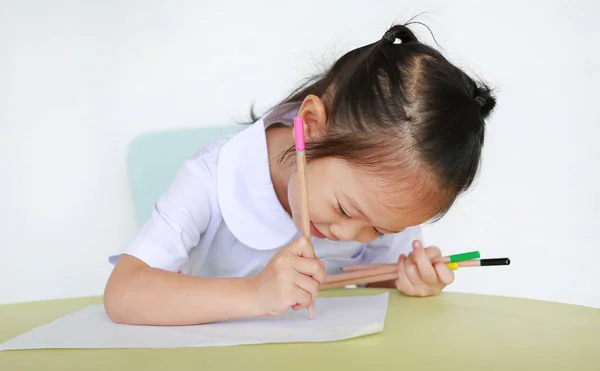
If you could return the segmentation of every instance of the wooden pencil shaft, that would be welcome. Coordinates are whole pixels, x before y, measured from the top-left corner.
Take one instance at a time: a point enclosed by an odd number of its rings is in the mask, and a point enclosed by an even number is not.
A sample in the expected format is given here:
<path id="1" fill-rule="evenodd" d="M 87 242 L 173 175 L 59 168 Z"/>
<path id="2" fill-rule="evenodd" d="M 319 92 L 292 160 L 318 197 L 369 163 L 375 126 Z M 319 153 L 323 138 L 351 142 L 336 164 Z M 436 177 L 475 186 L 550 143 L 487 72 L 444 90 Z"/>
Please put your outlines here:
<path id="1" fill-rule="evenodd" d="M 298 177 L 301 207 L 301 219 L 300 224 L 302 233 L 305 237 L 310 238 L 310 225 L 308 203 L 308 194 L 306 180 L 306 163 L 304 151 L 305 150 L 304 129 L 304 122 L 302 116 L 296 116 L 293 120 L 293 131 L 297 157 L 297 175 Z M 313 319 L 314 313 L 314 304 L 310 304 L 307 308 L 308 314 L 310 319 Z M 316 258 L 313 248 L 308 254 L 313 258 Z"/>
<path id="2" fill-rule="evenodd" d="M 311 235 L 310 230 L 309 203 L 306 175 L 306 159 L 303 153 L 297 155 L 297 174 L 299 182 L 299 186 L 301 209 L 301 231 L 304 236 L 310 238 Z"/>
<path id="3" fill-rule="evenodd" d="M 371 269 L 365 270 L 359 270 L 350 272 L 331 275 L 326 277 L 325 283 L 329 283 L 347 280 L 360 278 L 368 276 L 372 276 L 376 275 L 396 272 L 397 268 L 395 264 L 391 266 L 385 266 L 378 268 Z"/>
<path id="4" fill-rule="evenodd" d="M 397 272 L 389 273 L 363 277 L 355 279 L 349 279 L 335 282 L 327 283 L 320 285 L 319 288 L 321 290 L 344 287 L 350 285 L 360 285 L 393 280 L 397 280 Z"/>
<path id="5" fill-rule="evenodd" d="M 487 259 L 480 259 L 468 260 L 457 262 L 459 267 L 472 267 L 489 266 L 510 265 L 510 258 L 489 258 Z M 396 263 L 391 263 L 387 264 L 374 264 L 356 265 L 345 267 L 344 270 L 346 272 L 354 272 L 370 270 L 375 269 L 380 269 L 384 267 L 389 267 L 396 266 Z M 448 262 L 448 259 L 444 259 L 444 261 Z"/>
<path id="6" fill-rule="evenodd" d="M 397 267 L 397 263 L 391 263 L 389 264 L 373 264 L 359 265 L 349 266 L 343 269 L 346 272 L 367 272 L 371 270 L 378 269 L 383 269 L 387 267 Z M 457 262 L 459 267 L 477 267 L 482 266 L 487 264 L 483 263 L 482 265 L 482 261 L 485 262 L 485 258 L 484 260 L 472 260 Z M 369 275 L 365 273 L 364 275 Z"/>
<path id="7" fill-rule="evenodd" d="M 458 262 L 459 267 L 476 267 L 480 266 L 480 261 L 476 260 L 472 260 L 470 261 L 466 261 Z"/>
<path id="8" fill-rule="evenodd" d="M 343 287 L 351 285 L 369 284 L 397 279 L 397 264 L 370 264 L 349 266 L 344 269 L 346 273 L 337 274 L 327 277 L 325 283 L 320 286 L 320 289 L 326 289 Z M 494 258 L 492 259 L 480 259 L 457 262 L 450 264 L 456 264 L 460 267 L 474 267 L 500 265 L 510 265 L 510 259 L 506 258 Z"/>
<path id="9" fill-rule="evenodd" d="M 325 284 L 321 285 L 322 289 L 369 283 L 373 283 L 397 279 L 396 273 L 396 264 L 373 264 L 367 265 L 350 266 L 351 269 L 345 273 L 329 276 L 326 280 Z M 499 258 L 497 259 L 490 259 L 472 260 L 453 263 L 462 268 L 498 265 L 509 265 L 511 261 L 507 258 Z"/>
<path id="10" fill-rule="evenodd" d="M 395 266 L 398 264 L 392 263 L 388 264 L 375 264 L 355 265 L 345 267 L 342 269 L 346 272 L 351 272 L 368 270 L 381 268 L 386 267 Z"/>

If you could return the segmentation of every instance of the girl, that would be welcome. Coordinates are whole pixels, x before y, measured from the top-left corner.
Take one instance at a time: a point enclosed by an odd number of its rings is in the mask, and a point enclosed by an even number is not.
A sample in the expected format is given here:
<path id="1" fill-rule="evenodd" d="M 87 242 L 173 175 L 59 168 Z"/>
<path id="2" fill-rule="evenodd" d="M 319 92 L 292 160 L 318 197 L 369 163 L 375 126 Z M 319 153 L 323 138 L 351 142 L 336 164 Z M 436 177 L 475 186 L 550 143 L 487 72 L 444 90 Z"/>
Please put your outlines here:
<path id="1" fill-rule="evenodd" d="M 381 40 L 346 53 L 319 80 L 297 91 L 248 128 L 235 135 L 210 144 L 186 161 L 167 191 L 156 201 L 152 216 L 122 255 L 110 258 L 116 265 L 105 288 L 104 303 L 109 318 L 118 323 L 160 325 L 187 325 L 282 313 L 291 307 L 296 311 L 313 304 L 327 273 L 337 272 L 346 265 L 396 262 L 399 278 L 382 286 L 395 287 L 404 295 L 419 296 L 435 295 L 454 280 L 453 272 L 435 258 L 442 256 L 437 247 L 422 247 L 419 225 L 445 214 L 459 194 L 470 186 L 478 168 L 484 137 L 484 121 L 496 104 L 487 86 L 477 83 L 429 46 L 423 45 L 405 25 L 396 25 L 386 32 Z M 291 121 L 298 114 L 305 122 L 307 170 L 312 241 L 299 236 L 298 194 Z M 176 273 L 185 268 L 189 274 Z"/>

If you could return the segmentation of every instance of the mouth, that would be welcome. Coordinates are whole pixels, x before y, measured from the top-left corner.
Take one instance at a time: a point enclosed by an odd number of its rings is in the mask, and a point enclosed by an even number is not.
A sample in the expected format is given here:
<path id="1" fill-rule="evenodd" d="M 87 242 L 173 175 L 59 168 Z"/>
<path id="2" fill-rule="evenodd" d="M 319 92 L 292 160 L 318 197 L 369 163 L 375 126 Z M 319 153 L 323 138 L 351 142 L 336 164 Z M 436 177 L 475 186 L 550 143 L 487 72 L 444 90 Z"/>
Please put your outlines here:
<path id="1" fill-rule="evenodd" d="M 317 238 L 325 239 L 328 238 L 328 237 L 319 231 L 311 221 L 310 224 L 311 235 Z"/>

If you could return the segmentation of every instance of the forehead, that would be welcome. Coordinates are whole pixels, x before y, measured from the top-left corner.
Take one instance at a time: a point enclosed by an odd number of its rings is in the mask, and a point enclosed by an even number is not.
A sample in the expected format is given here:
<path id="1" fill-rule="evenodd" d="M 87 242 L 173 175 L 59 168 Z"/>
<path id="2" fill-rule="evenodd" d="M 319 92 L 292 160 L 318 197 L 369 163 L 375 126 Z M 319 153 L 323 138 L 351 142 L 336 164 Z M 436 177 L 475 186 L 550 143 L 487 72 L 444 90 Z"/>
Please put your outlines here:
<path id="1" fill-rule="evenodd" d="M 423 223 L 436 216 L 440 208 L 440 201 L 428 187 L 422 176 L 410 171 L 386 174 L 378 176 L 377 172 L 359 168 L 342 159 L 332 158 L 322 159 L 321 168 L 323 178 L 328 179 L 330 191 L 334 192 L 340 202 L 354 204 L 365 213 L 375 227 L 379 227 L 391 231 L 395 231 Z"/>

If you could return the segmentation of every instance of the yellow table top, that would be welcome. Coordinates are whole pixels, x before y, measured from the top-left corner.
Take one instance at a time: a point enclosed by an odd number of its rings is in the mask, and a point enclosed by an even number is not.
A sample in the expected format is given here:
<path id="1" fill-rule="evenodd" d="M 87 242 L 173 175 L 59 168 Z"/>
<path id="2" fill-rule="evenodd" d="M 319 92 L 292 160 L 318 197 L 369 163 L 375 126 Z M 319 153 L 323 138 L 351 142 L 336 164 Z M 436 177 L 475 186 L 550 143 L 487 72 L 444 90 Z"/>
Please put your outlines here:
<path id="1" fill-rule="evenodd" d="M 273 344 L 226 347 L 164 349 L 105 349 L 0 351 L 0 370 L 12 371 L 31 370 L 120 370 L 141 371 L 164 370 L 263 370 L 364 370 L 371 367 L 380 370 L 511 370 L 531 370 L 537 366 L 545 371 L 556 370 L 600 370 L 600 309 L 540 301 L 469 294 L 447 293 L 427 298 L 407 298 L 392 290 L 384 331 L 378 334 L 332 343 Z M 4 305 L 0 307 L 0 343 L 33 328 L 91 304 L 102 303 L 100 297 Z M 380 293 L 382 289 L 325 290 L 321 296 L 340 296 Z"/>

